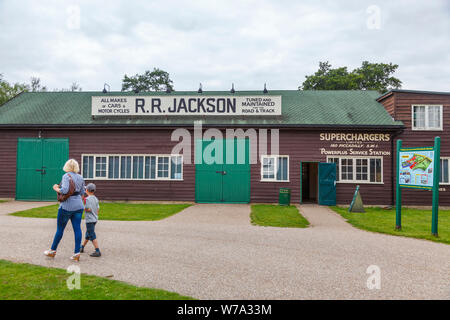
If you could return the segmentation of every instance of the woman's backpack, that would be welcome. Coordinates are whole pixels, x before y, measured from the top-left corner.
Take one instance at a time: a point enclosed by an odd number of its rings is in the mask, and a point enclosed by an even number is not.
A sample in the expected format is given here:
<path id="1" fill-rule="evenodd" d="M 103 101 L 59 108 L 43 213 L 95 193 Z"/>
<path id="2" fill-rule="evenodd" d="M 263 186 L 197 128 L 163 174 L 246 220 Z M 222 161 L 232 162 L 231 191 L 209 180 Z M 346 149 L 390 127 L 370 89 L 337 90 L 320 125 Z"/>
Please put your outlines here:
<path id="1" fill-rule="evenodd" d="M 68 194 L 65 194 L 57 193 L 57 201 L 62 202 L 66 201 L 67 199 L 75 193 L 75 184 L 70 174 L 68 174 L 69 178 L 69 189 L 67 193 Z M 61 184 L 60 185 L 61 187 Z"/>

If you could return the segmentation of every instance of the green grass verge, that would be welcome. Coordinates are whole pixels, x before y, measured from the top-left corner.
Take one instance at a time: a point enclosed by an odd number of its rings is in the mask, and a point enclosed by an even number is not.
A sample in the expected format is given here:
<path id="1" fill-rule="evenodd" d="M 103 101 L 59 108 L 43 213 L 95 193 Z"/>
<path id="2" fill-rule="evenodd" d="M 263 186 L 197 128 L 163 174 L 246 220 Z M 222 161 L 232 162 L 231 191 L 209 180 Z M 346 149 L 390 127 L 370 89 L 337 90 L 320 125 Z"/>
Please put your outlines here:
<path id="1" fill-rule="evenodd" d="M 190 206 L 190 204 L 140 204 L 114 203 L 102 202 L 100 205 L 99 219 L 102 220 L 138 221 L 150 221 L 161 220 L 177 213 Z M 45 218 L 56 218 L 57 214 L 58 206 L 57 204 L 48 206 L 21 211 L 13 213 L 10 215 L 22 217 Z"/>
<path id="2" fill-rule="evenodd" d="M 69 290 L 66 281 L 71 275 L 63 269 L 48 268 L 27 264 L 8 262 L 10 261 L 0 260 L 0 300 L 97 300 L 190 300 L 194 298 L 179 295 L 179 294 L 162 290 L 142 287 L 137 287 L 123 282 L 90 275 L 81 274 L 80 281 L 80 289 Z"/>
<path id="3" fill-rule="evenodd" d="M 4 203 L 9 201 L 8 200 L 0 200 L 0 203 Z"/>
<path id="4" fill-rule="evenodd" d="M 309 223 L 299 212 L 296 206 L 284 206 L 274 205 L 256 204 L 251 206 L 251 213 L 250 215 L 252 224 L 262 226 L 285 227 L 290 227 L 303 228 L 307 227 Z"/>
<path id="5" fill-rule="evenodd" d="M 410 237 L 424 239 L 450 244 L 450 210 L 439 210 L 438 227 L 438 231 L 439 237 L 435 237 L 431 235 L 431 210 L 426 210 L 402 208 L 402 230 L 395 230 L 395 209 L 388 210 L 376 207 L 365 208 L 366 213 L 348 213 L 348 208 L 338 207 L 329 207 L 344 217 L 349 223 L 358 228 L 370 231 L 400 236 Z"/>

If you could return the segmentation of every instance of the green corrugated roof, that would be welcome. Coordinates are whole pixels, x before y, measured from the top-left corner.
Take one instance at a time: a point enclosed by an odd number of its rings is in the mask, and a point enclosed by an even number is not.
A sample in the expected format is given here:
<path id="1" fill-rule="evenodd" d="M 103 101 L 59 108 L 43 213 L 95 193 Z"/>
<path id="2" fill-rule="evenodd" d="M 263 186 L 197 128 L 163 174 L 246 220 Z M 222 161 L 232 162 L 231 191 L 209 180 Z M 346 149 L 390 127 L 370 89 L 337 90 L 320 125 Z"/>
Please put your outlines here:
<path id="1" fill-rule="evenodd" d="M 273 90 L 266 95 L 282 95 L 282 116 L 271 117 L 267 116 L 228 117 L 206 116 L 195 117 L 191 116 L 154 116 L 130 118 L 97 116 L 93 119 L 91 115 L 91 96 L 108 96 L 137 95 L 132 92 L 109 92 L 105 94 L 101 92 L 33 92 L 20 94 L 0 107 L 0 126 L 17 125 L 122 125 L 192 125 L 194 120 L 203 120 L 204 125 L 248 125 L 311 126 L 315 125 L 360 126 L 402 126 L 394 121 L 381 104 L 375 100 L 380 94 L 375 91 L 309 91 L 287 90 Z M 234 96 L 253 95 L 265 96 L 261 91 L 240 91 L 233 94 L 227 91 L 204 92 L 200 94 L 196 92 L 177 91 L 169 94 L 162 92 L 153 92 L 139 93 L 138 96 L 153 95 L 197 95 L 201 96 L 210 95 Z"/>

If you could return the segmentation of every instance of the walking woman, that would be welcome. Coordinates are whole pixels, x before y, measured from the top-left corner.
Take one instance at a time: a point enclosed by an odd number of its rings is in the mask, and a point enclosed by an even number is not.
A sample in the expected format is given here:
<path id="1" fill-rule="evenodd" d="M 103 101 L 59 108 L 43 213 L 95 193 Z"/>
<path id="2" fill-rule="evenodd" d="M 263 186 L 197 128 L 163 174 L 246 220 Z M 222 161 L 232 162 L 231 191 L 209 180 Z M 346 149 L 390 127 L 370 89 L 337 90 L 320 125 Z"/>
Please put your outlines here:
<path id="1" fill-rule="evenodd" d="M 82 234 L 80 225 L 84 208 L 83 202 L 81 196 L 85 191 L 85 183 L 83 177 L 77 173 L 81 170 L 79 170 L 79 165 L 77 161 L 73 159 L 69 159 L 64 165 L 63 169 L 66 173 L 63 175 L 61 185 L 54 185 L 53 188 L 56 192 L 64 195 L 68 194 L 70 189 L 70 178 L 73 181 L 75 188 L 71 196 L 61 203 L 58 210 L 57 221 L 57 230 L 50 250 L 46 250 L 44 254 L 49 257 L 55 257 L 58 244 L 63 236 L 64 230 L 69 220 L 70 220 L 74 231 L 75 239 L 75 245 L 74 254 L 71 258 L 71 260 L 79 261 L 80 255 L 80 247 L 82 238 Z"/>

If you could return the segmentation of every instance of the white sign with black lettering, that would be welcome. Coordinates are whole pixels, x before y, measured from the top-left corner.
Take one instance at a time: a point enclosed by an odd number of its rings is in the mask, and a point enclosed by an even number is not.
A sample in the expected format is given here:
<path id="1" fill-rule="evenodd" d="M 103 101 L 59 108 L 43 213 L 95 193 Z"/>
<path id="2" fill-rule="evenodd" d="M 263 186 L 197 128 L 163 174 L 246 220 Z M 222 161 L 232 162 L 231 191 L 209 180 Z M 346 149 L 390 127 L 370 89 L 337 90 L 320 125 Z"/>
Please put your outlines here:
<path id="1" fill-rule="evenodd" d="M 281 96 L 273 96 L 269 95 L 259 96 L 178 96 L 92 96 L 92 116 L 142 116 L 201 115 L 224 116 L 236 115 L 245 116 L 274 116 L 281 115 Z"/>

